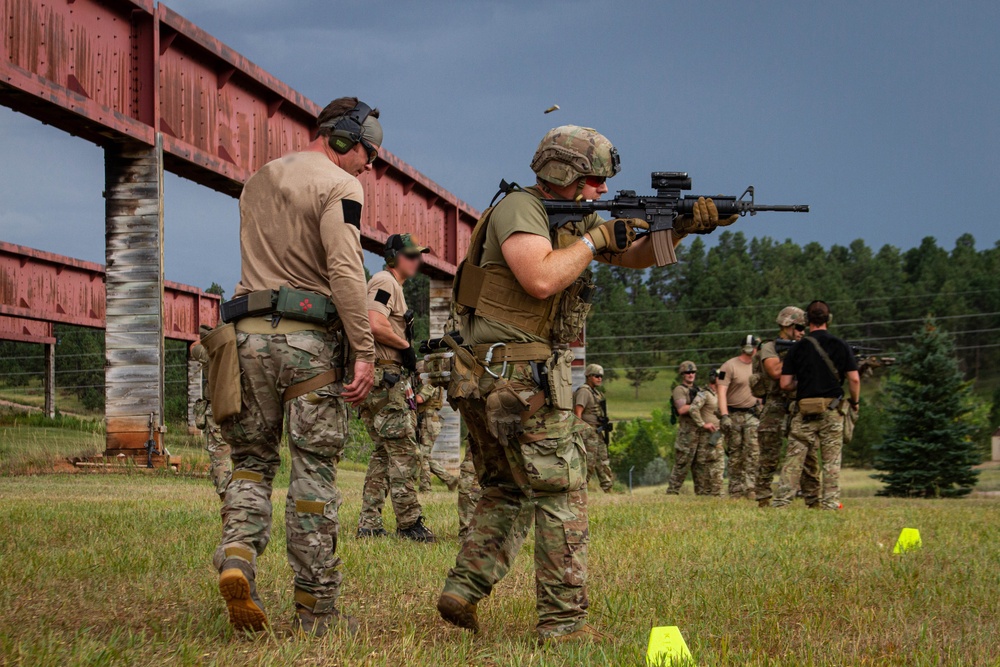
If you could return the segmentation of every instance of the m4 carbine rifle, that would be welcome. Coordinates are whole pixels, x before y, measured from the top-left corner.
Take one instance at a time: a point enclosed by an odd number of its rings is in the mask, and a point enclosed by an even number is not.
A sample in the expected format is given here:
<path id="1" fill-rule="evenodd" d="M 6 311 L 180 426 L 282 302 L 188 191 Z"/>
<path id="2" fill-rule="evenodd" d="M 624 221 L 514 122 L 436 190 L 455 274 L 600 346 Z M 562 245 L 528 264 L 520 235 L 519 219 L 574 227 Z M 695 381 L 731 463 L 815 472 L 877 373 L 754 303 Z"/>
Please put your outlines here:
<path id="1" fill-rule="evenodd" d="M 600 211 L 607 211 L 614 218 L 637 218 L 650 223 L 649 233 L 654 249 L 657 266 L 663 266 L 676 262 L 673 244 L 672 231 L 676 218 L 683 215 L 691 215 L 699 196 L 680 194 L 691 189 L 692 181 L 687 172 L 653 172 L 651 179 L 656 195 L 638 195 L 632 190 L 622 190 L 611 200 L 542 200 L 549 218 L 551 229 L 556 229 L 567 223 L 580 220 L 583 216 Z M 782 212 L 809 212 L 809 205 L 764 205 L 755 203 L 755 190 L 751 184 L 739 197 L 719 195 L 710 197 L 718 210 L 720 219 L 735 215 L 755 215 L 759 212 L 769 211 Z M 506 183 L 501 183 L 501 190 L 505 190 Z"/>

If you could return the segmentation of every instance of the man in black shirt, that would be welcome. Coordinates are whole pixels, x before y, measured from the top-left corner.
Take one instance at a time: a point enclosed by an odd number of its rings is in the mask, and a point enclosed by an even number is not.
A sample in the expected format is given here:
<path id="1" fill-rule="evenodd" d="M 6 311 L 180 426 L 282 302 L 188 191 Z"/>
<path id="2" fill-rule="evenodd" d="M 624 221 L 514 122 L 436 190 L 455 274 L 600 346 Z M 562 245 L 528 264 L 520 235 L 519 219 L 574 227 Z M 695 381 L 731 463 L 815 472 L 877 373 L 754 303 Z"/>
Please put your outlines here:
<path id="1" fill-rule="evenodd" d="M 806 308 L 810 334 L 791 348 L 783 363 L 780 385 L 783 390 L 796 392 L 797 409 L 791 423 L 785 464 L 782 469 L 779 490 L 771 506 L 784 508 L 794 499 L 799 489 L 803 465 L 807 454 L 819 452 L 822 456 L 823 474 L 820 507 L 835 510 L 840 508 L 839 476 L 843 443 L 844 420 L 848 410 L 853 411 L 856 418 L 860 397 L 860 376 L 853 352 L 845 342 L 829 333 L 826 328 L 831 317 L 828 305 L 821 301 L 814 301 Z M 845 378 L 848 382 L 849 396 L 845 396 L 842 386 Z"/>

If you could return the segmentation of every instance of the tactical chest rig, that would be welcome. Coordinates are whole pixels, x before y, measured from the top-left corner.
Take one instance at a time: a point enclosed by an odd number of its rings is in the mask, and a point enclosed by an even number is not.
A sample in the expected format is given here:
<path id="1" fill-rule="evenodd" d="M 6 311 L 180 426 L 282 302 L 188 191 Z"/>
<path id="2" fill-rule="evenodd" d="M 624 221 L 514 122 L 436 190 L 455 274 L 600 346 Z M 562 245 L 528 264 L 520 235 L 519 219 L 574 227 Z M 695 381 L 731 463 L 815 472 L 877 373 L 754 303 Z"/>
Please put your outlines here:
<path id="1" fill-rule="evenodd" d="M 509 268 L 500 265 L 480 266 L 489 224 L 497 205 L 497 198 L 512 193 L 524 193 L 516 196 L 536 196 L 514 184 L 499 192 L 474 228 L 466 257 L 459 265 L 453 288 L 453 300 L 456 306 L 456 312 L 464 324 L 473 316 L 485 318 L 503 324 L 507 324 L 537 337 L 549 340 L 554 347 L 565 346 L 577 339 L 581 333 L 591 306 L 590 302 L 594 287 L 589 269 L 566 289 L 545 299 L 539 299 L 526 292 Z M 557 229 L 550 229 L 550 237 L 554 249 L 563 248 L 577 241 L 582 234 L 573 226 L 565 225 Z"/>

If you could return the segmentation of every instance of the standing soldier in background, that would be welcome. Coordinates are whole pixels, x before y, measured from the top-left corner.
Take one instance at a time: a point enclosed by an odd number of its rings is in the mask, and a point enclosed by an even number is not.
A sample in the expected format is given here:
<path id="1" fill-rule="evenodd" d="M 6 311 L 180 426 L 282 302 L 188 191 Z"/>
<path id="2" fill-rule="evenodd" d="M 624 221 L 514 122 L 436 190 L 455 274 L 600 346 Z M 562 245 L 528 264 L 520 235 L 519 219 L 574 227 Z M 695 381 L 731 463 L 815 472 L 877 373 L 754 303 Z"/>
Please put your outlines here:
<path id="1" fill-rule="evenodd" d="M 782 440 L 789 426 L 789 408 L 795 396 L 781 389 L 780 382 L 783 361 L 794 342 L 802 338 L 805 331 L 805 312 L 798 307 L 790 306 L 783 309 L 778 315 L 776 321 L 780 329 L 776 340 L 767 341 L 762 344 L 753 362 L 754 372 L 751 381 L 754 395 L 764 400 L 758 428 L 759 458 L 755 496 L 760 507 L 769 507 L 772 499 L 772 481 L 779 462 Z M 806 459 L 802 479 L 802 489 L 807 506 L 814 506 L 819 500 L 819 470 L 815 452 L 811 452 Z"/>
<path id="2" fill-rule="evenodd" d="M 203 432 L 205 437 L 205 448 L 209 456 L 209 475 L 213 482 L 217 494 L 224 502 L 226 489 L 230 481 L 232 473 L 231 448 L 222 438 L 220 430 L 214 419 L 209 400 L 203 396 L 196 401 L 194 405 L 195 426 Z M 207 367 L 208 361 L 208 356 L 203 345 L 196 343 L 191 348 L 191 357 L 202 365 L 203 369 Z"/>
<path id="3" fill-rule="evenodd" d="M 860 376 L 854 354 L 849 345 L 826 330 L 831 317 L 828 305 L 822 301 L 814 301 L 806 308 L 809 334 L 793 346 L 783 362 L 780 385 L 783 390 L 796 392 L 797 411 L 792 419 L 785 464 L 782 469 L 779 491 L 771 506 L 784 507 L 791 503 L 799 489 L 804 466 L 808 456 L 821 454 L 823 470 L 820 508 L 827 510 L 841 509 L 839 479 L 843 442 L 844 420 L 848 410 L 853 411 L 856 420 L 860 397 Z M 849 396 L 845 397 L 842 385 L 846 378 L 849 386 Z"/>
<path id="4" fill-rule="evenodd" d="M 433 459 L 432 452 L 435 443 L 442 430 L 441 418 L 438 411 L 443 407 L 443 388 L 434 386 L 423 381 L 416 393 L 418 435 L 420 460 L 419 473 L 419 492 L 431 492 L 431 477 L 432 473 L 445 483 L 450 491 L 454 491 L 459 481 L 458 477 L 452 475 L 437 461 Z M 417 363 L 417 376 L 414 381 L 419 381 L 419 374 L 423 372 L 423 361 Z"/>
<path id="5" fill-rule="evenodd" d="M 419 455 L 416 434 L 416 401 L 412 383 L 416 370 L 416 354 L 412 347 L 412 315 L 405 302 L 403 283 L 418 272 L 423 256 L 429 249 L 419 245 L 410 234 L 393 234 L 386 241 L 384 256 L 388 268 L 372 276 L 368 286 L 368 312 L 376 350 L 375 386 L 359 412 L 375 445 L 367 470 L 357 533 L 357 537 L 378 537 L 387 535 L 382 523 L 382 511 L 386 496 L 390 497 L 396 517 L 398 537 L 429 543 L 436 541 L 433 532 L 425 526 L 414 480 L 419 470 Z"/>
<path id="6" fill-rule="evenodd" d="M 583 420 L 588 426 L 584 431 L 587 452 L 588 480 L 595 475 L 598 479 L 602 490 L 606 493 L 612 492 L 613 478 L 605 435 L 610 427 L 606 407 L 606 400 L 600 388 L 603 381 L 603 368 L 596 364 L 589 364 L 585 370 L 586 382 L 577 389 L 574 398 L 574 411 L 577 417 Z"/>
<path id="7" fill-rule="evenodd" d="M 697 368 L 693 361 L 685 361 L 680 364 L 678 372 L 682 382 L 673 389 L 671 400 L 671 406 L 677 425 L 674 449 L 674 463 L 666 494 L 678 495 L 692 463 L 698 443 L 698 429 L 690 413 L 692 404 L 699 390 L 695 383 Z"/>
<path id="8" fill-rule="evenodd" d="M 211 359 L 213 379 L 225 372 L 229 381 L 241 385 L 241 410 L 235 415 L 222 415 L 218 401 L 212 401 L 224 438 L 231 445 L 234 468 L 223 506 L 223 537 L 213 559 L 232 625 L 239 629 L 260 631 L 268 624 L 255 585 L 256 562 L 270 540 L 272 482 L 280 464 L 279 450 L 286 419 L 291 466 L 285 515 L 287 556 L 294 573 L 294 596 L 299 630 L 320 636 L 338 624 L 355 631 L 357 622 L 340 614 L 336 605 L 342 579 L 337 548 L 341 496 L 336 486 L 337 468 L 348 432 L 348 404 L 361 404 L 373 385 L 375 350 L 367 316 L 365 277 L 360 235 L 364 191 L 356 176 L 371 168 L 383 139 L 377 111 L 352 97 L 335 99 L 319 114 L 317 135 L 304 150 L 270 161 L 248 179 L 240 197 L 241 276 L 233 300 L 222 306 L 229 324 L 202 338 Z M 348 370 L 347 344 L 356 358 Z"/>
<path id="9" fill-rule="evenodd" d="M 696 448 L 691 465 L 695 495 L 709 495 L 721 497 L 723 493 L 723 479 L 725 467 L 724 445 L 719 427 L 717 388 L 717 371 L 713 368 L 708 375 L 708 385 L 699 392 L 690 406 L 689 414 L 697 430 L 696 437 Z"/>
<path id="10" fill-rule="evenodd" d="M 726 442 L 726 450 L 729 456 L 729 497 L 754 499 L 759 450 L 757 438 L 758 420 L 756 415 L 757 401 L 751 392 L 750 383 L 752 372 L 752 363 L 759 341 L 752 335 L 747 335 L 741 343 L 741 354 L 725 362 L 719 369 L 717 386 L 721 429 Z"/>
<path id="11" fill-rule="evenodd" d="M 647 221 L 635 219 L 605 220 L 594 214 L 553 229 L 541 199 L 596 199 L 608 191 L 605 181 L 619 171 L 618 153 L 609 141 L 593 129 L 567 125 L 550 131 L 541 141 L 530 166 L 537 176 L 536 186 L 511 191 L 480 218 L 455 280 L 454 295 L 465 347 L 455 346 L 448 396 L 465 419 L 482 492 L 470 529 L 438 601 L 438 611 L 447 622 L 478 632 L 477 605 L 509 569 L 519 515 L 527 507 L 534 513 L 537 632 L 540 641 L 602 640 L 606 636 L 587 624 L 586 555 L 589 538 L 586 480 L 586 451 L 572 407 L 570 343 L 578 338 L 585 323 L 592 286 L 588 266 L 594 259 L 640 270 L 655 264 L 654 248 L 648 238 L 636 240 L 637 232 L 648 228 Z M 714 203 L 701 197 L 692 215 L 676 219 L 671 243 L 688 232 L 707 233 L 737 217 L 720 222 Z"/>

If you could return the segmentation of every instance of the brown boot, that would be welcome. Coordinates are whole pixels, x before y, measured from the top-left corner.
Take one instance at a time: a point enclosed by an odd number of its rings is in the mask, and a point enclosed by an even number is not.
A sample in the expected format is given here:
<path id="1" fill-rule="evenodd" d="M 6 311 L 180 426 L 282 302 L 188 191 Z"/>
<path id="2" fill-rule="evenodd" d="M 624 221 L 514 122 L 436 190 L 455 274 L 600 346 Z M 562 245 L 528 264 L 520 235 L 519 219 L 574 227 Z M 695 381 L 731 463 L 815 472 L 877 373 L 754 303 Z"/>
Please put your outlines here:
<path id="1" fill-rule="evenodd" d="M 769 498 L 757 499 L 758 507 L 763 508 L 769 508 L 771 505 L 771 499 Z"/>
<path id="2" fill-rule="evenodd" d="M 538 644 L 557 644 L 579 642 L 603 642 L 610 641 L 611 637 L 601 632 L 589 624 L 586 624 L 579 629 L 573 632 L 567 634 L 550 637 L 540 638 Z"/>
<path id="3" fill-rule="evenodd" d="M 252 632 L 263 631 L 269 622 L 258 597 L 255 584 L 255 574 L 251 565 L 241 558 L 230 558 L 224 561 L 219 580 L 219 590 L 227 605 L 231 623 L 236 630 Z"/>
<path id="4" fill-rule="evenodd" d="M 477 616 L 477 606 L 454 594 L 445 592 L 440 595 L 437 605 L 437 609 L 444 620 L 458 627 L 470 630 L 476 633 L 481 632 Z"/>

